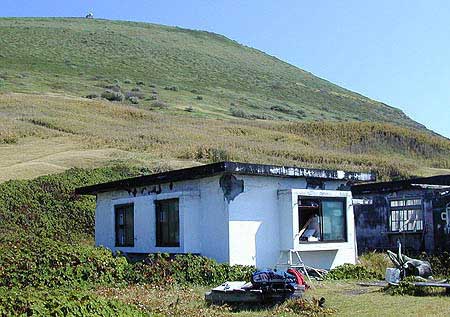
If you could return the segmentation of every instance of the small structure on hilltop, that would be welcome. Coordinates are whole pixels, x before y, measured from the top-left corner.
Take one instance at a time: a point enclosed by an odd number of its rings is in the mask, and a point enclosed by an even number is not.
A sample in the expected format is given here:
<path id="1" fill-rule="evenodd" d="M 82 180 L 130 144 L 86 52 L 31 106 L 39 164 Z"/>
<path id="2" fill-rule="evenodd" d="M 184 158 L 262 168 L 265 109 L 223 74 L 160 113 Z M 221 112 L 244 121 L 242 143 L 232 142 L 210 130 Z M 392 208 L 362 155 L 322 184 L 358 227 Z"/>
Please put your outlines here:
<path id="1" fill-rule="evenodd" d="M 352 198 L 350 184 L 361 181 L 375 181 L 373 173 L 365 173 L 231 162 L 222 162 L 84 187 L 76 189 L 77 194 L 97 195 L 95 218 L 95 240 L 97 245 L 130 254 L 169 253 L 195 253 L 231 264 L 252 265 L 262 269 L 289 266 L 294 267 L 304 265 L 328 270 L 344 263 L 355 263 L 357 254 Z"/>
<path id="2" fill-rule="evenodd" d="M 92 12 L 88 12 L 88 14 L 84 17 L 87 19 L 93 19 L 94 18 L 94 14 Z"/>

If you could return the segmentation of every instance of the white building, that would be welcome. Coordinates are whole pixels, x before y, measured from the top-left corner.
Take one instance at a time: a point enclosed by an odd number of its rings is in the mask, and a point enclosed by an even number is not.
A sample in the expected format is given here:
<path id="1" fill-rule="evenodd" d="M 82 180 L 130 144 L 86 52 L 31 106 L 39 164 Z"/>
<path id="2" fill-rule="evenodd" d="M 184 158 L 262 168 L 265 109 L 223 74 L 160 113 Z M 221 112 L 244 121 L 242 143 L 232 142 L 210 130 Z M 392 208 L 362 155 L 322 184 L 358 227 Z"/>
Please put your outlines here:
<path id="1" fill-rule="evenodd" d="M 261 269 L 272 268 L 281 261 L 280 256 L 292 250 L 298 251 L 306 265 L 328 269 L 344 263 L 355 263 L 357 253 L 351 191 L 349 185 L 354 182 L 375 180 L 373 174 L 229 162 L 217 163 L 79 188 L 75 191 L 79 194 L 97 194 L 97 203 L 95 215 L 95 239 L 97 245 L 129 253 L 194 253 L 232 264 L 253 265 Z"/>

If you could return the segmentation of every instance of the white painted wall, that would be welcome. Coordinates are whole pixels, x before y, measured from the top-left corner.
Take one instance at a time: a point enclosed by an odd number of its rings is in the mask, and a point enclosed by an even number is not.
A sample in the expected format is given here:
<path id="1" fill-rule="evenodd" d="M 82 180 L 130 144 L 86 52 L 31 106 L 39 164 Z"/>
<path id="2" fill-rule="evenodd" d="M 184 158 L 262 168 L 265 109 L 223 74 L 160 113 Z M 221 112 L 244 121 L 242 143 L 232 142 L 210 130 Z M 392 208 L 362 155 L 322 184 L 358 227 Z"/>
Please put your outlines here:
<path id="1" fill-rule="evenodd" d="M 126 191 L 118 191 L 99 193 L 97 197 L 95 235 L 97 245 L 124 252 L 137 253 L 153 253 L 157 252 L 180 253 L 201 253 L 224 262 L 228 260 L 228 241 L 227 236 L 228 232 L 227 219 L 222 193 L 218 184 L 219 176 L 197 180 L 174 183 L 171 190 L 168 184 L 163 184 L 161 194 L 148 193 L 154 186 L 138 188 L 136 197 Z M 154 200 L 179 198 L 180 236 L 180 247 L 156 247 L 155 207 Z M 126 203 L 134 203 L 134 227 L 135 243 L 134 247 L 115 247 L 115 241 L 114 206 Z M 221 241 L 212 245 L 208 241 Z M 202 242 L 206 240 L 206 245 L 202 249 Z"/>
<path id="2" fill-rule="evenodd" d="M 293 230 L 282 239 L 281 249 L 286 251 L 292 249 L 300 252 L 303 261 L 307 265 L 319 268 L 329 269 L 345 263 L 356 264 L 357 251 L 354 218 L 352 199 L 352 195 L 350 191 L 321 190 L 299 189 L 279 190 L 280 205 L 282 208 L 281 215 L 288 226 L 287 219 L 291 220 Z M 339 197 L 346 198 L 346 208 L 347 242 L 326 242 L 300 243 L 295 233 L 299 232 L 298 203 L 298 196 L 321 197 Z M 290 205 L 289 211 L 285 208 Z"/>
<path id="3" fill-rule="evenodd" d="M 162 191 L 159 195 L 147 193 L 155 186 L 139 188 L 136 197 L 125 191 L 116 191 L 98 194 L 96 212 L 96 244 L 124 252 L 147 253 L 159 252 L 182 253 L 198 253 L 222 262 L 233 264 L 254 265 L 260 268 L 275 267 L 282 249 L 297 248 L 293 243 L 293 236 L 298 230 L 298 214 L 294 205 L 297 201 L 294 196 L 312 191 L 306 189 L 306 178 L 292 178 L 236 175 L 237 178 L 244 181 L 244 191 L 228 203 L 219 184 L 220 175 L 201 179 L 174 183 L 171 190 L 168 183 L 161 186 Z M 347 219 L 349 239 L 348 243 L 336 245 L 322 243 L 306 246 L 302 246 L 306 264 L 327 268 L 347 262 L 355 263 L 354 228 L 353 212 L 350 196 L 348 200 Z M 172 248 L 155 247 L 155 199 L 168 199 L 171 198 L 180 198 L 180 247 Z M 135 247 L 115 247 L 114 204 L 135 203 Z M 334 190 L 346 181 L 327 181 L 321 195 L 333 195 L 337 197 L 352 195 L 348 192 Z"/>
<path id="4" fill-rule="evenodd" d="M 347 199 L 347 209 L 348 239 L 352 239 L 348 243 L 336 244 L 329 251 L 330 243 L 318 243 L 312 248 L 322 251 L 315 254 L 309 253 L 304 255 L 312 265 L 325 268 L 337 265 L 342 262 L 355 263 L 354 230 L 353 210 L 351 206 L 351 192 L 335 191 L 344 181 L 325 181 L 325 188 L 330 190 L 315 191 L 304 189 L 306 185 L 306 178 L 290 178 L 251 176 L 237 176 L 237 178 L 244 181 L 244 192 L 237 196 L 229 205 L 229 213 L 230 227 L 229 231 L 230 249 L 230 264 L 237 264 L 254 265 L 261 269 L 274 267 L 277 263 L 280 256 L 280 251 L 284 249 L 294 249 L 294 237 L 298 230 L 298 212 L 294 207 L 292 197 L 294 191 L 296 195 L 309 193 L 330 197 L 341 197 L 350 195 L 350 199 Z M 283 193 L 283 189 L 288 189 L 289 199 L 279 199 L 279 193 Z M 334 258 L 332 252 L 337 253 Z M 328 248 L 322 245 L 329 244 Z M 295 199 L 295 208 L 297 200 Z"/>

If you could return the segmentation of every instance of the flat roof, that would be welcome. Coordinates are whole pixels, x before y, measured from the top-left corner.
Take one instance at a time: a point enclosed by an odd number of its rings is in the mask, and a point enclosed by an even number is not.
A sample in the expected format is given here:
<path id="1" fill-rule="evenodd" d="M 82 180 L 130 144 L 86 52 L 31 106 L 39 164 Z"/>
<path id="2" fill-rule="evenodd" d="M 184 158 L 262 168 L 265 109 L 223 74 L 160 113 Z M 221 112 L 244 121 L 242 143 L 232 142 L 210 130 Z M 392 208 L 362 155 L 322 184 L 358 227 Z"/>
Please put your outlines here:
<path id="1" fill-rule="evenodd" d="M 233 162 L 222 162 L 175 170 L 154 174 L 136 177 L 88 186 L 77 188 L 74 193 L 82 195 L 93 194 L 115 190 L 128 190 L 135 187 L 160 184 L 202 178 L 224 173 L 261 176 L 290 177 L 301 177 L 316 178 L 332 180 L 367 181 L 375 181 L 376 177 L 374 173 L 354 172 L 350 172 L 335 170 L 316 169 L 296 167 L 258 164 Z"/>
<path id="2" fill-rule="evenodd" d="M 411 189 L 426 188 L 426 185 L 430 185 L 429 188 L 433 188 L 433 186 L 450 186 L 450 175 L 438 175 L 438 176 L 415 178 L 407 179 L 403 180 L 386 182 L 381 182 L 362 184 L 356 184 L 352 185 L 352 193 L 356 195 L 360 194 L 391 192 Z"/>

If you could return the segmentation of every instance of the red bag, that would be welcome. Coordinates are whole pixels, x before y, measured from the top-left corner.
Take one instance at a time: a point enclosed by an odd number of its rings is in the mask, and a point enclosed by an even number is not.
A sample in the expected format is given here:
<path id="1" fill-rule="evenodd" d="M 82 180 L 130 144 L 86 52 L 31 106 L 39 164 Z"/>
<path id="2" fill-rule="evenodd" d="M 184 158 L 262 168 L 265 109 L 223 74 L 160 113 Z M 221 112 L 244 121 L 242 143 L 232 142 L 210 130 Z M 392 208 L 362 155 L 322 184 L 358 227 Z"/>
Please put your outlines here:
<path id="1" fill-rule="evenodd" d="M 309 286 L 306 282 L 302 273 L 294 269 L 290 268 L 287 271 L 287 273 L 294 275 L 296 279 L 298 285 L 304 285 L 306 290 L 307 288 L 308 290 Z"/>

